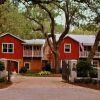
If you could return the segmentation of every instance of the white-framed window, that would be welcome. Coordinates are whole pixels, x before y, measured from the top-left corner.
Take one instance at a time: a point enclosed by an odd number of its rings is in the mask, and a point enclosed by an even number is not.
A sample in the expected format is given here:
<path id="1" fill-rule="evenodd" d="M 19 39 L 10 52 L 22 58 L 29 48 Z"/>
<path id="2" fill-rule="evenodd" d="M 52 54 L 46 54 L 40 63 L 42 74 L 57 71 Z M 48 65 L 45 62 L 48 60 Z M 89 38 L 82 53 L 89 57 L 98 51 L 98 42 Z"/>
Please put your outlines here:
<path id="1" fill-rule="evenodd" d="M 30 62 L 24 62 L 24 67 L 26 67 L 29 71 L 30 67 Z"/>
<path id="2" fill-rule="evenodd" d="M 71 53 L 71 44 L 64 44 L 64 52 L 67 53 Z"/>
<path id="3" fill-rule="evenodd" d="M 14 53 L 14 43 L 2 43 L 2 53 Z"/>

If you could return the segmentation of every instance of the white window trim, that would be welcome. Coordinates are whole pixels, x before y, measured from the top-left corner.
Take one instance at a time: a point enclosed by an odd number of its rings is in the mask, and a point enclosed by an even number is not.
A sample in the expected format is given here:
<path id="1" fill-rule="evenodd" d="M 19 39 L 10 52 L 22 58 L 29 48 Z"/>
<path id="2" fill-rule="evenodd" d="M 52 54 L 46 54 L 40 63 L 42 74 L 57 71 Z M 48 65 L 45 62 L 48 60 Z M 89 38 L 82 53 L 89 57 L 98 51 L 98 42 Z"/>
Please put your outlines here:
<path id="1" fill-rule="evenodd" d="M 26 63 L 28 63 L 29 65 L 29 69 L 27 70 L 30 70 L 30 65 L 31 65 L 30 62 L 25 62 L 24 63 L 24 67 Z"/>
<path id="2" fill-rule="evenodd" d="M 2 43 L 2 53 L 9 53 L 13 54 L 14 52 L 14 43 Z M 3 52 L 3 44 L 12 44 L 13 46 L 13 52 L 10 52 L 6 51 L 8 52 Z"/>
<path id="3" fill-rule="evenodd" d="M 71 53 L 71 44 L 69 44 L 65 43 L 64 46 L 64 53 Z M 69 45 L 70 47 L 70 51 L 69 52 L 65 51 L 65 45 Z"/>

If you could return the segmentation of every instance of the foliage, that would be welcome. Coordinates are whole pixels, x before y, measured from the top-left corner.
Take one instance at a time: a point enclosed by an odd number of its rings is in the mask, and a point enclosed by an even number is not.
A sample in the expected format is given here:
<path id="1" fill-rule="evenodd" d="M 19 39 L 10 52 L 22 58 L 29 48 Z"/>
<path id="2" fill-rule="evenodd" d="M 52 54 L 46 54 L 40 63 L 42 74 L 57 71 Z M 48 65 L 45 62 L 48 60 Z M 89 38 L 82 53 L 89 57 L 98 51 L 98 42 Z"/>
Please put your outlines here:
<path id="1" fill-rule="evenodd" d="M 42 71 L 37 74 L 41 75 L 48 75 L 52 74 L 48 71 Z"/>
<path id="2" fill-rule="evenodd" d="M 45 71 L 51 71 L 51 67 L 49 63 L 47 63 L 43 68 L 42 70 Z"/>
<path id="3" fill-rule="evenodd" d="M 100 2 L 97 0 L 79 0 L 49 0 L 38 0 L 40 1 L 34 0 L 24 0 L 25 1 L 24 4 L 25 4 L 27 11 L 29 8 L 30 13 L 25 15 L 29 15 L 28 17 L 32 16 L 30 17 L 32 18 L 28 18 L 32 20 L 32 22 L 34 21 L 37 27 L 33 30 L 41 31 L 44 34 L 46 38 L 48 43 L 51 50 L 54 55 L 55 59 L 55 67 L 58 72 L 59 69 L 59 54 L 58 50 L 59 45 L 66 35 L 67 34 L 69 33 L 71 24 L 72 25 L 75 26 L 80 26 L 80 24 L 84 25 L 85 24 L 94 22 L 94 21 L 95 19 L 99 19 L 100 14 L 99 11 L 100 13 L 99 7 L 100 9 Z M 56 39 L 55 33 L 56 33 L 55 27 L 56 23 L 55 19 L 59 14 L 59 12 L 62 12 L 64 16 L 65 21 L 64 26 L 64 28 L 61 34 L 61 35 L 57 41 Z M 53 43 L 51 45 L 49 39 L 50 37 Z M 47 27 L 49 29 L 49 33 L 51 34 L 47 34 L 48 32 Z M 95 21 L 95 22 L 99 22 L 100 21 Z M 42 2 L 46 2 L 47 3 L 44 3 Z M 24 1 L 23 0 L 19 0 L 22 1 Z M 47 22 L 47 24 L 44 23 Z M 31 1 L 33 2 L 28 2 Z"/>
<path id="4" fill-rule="evenodd" d="M 35 77 L 39 76 L 39 74 L 29 70 L 25 73 L 23 74 L 26 76 L 34 76 L 32 77 L 36 76 Z"/>
<path id="5" fill-rule="evenodd" d="M 0 6 L 2 3 L 3 5 L 6 0 L 0 0 Z"/>
<path id="6" fill-rule="evenodd" d="M 76 28 L 70 33 L 75 34 L 82 34 L 91 35 L 95 35 L 96 33 L 96 31 L 83 29 L 82 27 L 78 27 L 80 28 Z"/>
<path id="7" fill-rule="evenodd" d="M 2 82 L 6 82 L 7 80 L 7 78 L 6 77 L 2 77 L 1 79 L 0 77 L 0 84 Z"/>
<path id="8" fill-rule="evenodd" d="M 97 78 L 98 76 L 98 69 L 97 68 L 93 68 L 92 71 L 91 69 L 89 73 L 91 78 Z"/>
<path id="9" fill-rule="evenodd" d="M 88 83 L 91 83 L 92 81 L 92 79 L 90 78 L 78 78 L 80 79 L 75 79 L 75 83 L 86 83 L 84 84 Z"/>
<path id="10" fill-rule="evenodd" d="M 22 38 L 26 38 L 29 39 L 30 37 L 33 38 L 32 33 L 32 29 L 30 21 L 28 20 L 27 19 L 18 9 L 17 7 L 16 7 L 11 3 L 7 0 L 7 2 L 3 3 L 5 4 L 0 5 L 0 33 L 11 33 L 16 35 Z"/>
<path id="11" fill-rule="evenodd" d="M 27 72 L 27 68 L 26 67 L 22 67 L 20 70 L 20 73 L 23 74 Z"/>
<path id="12" fill-rule="evenodd" d="M 5 69 L 4 63 L 0 61 L 0 71 L 6 70 Z"/>
<path id="13" fill-rule="evenodd" d="M 80 77 L 88 77 L 92 68 L 92 66 L 90 62 L 81 60 L 79 62 L 78 60 L 77 67 L 77 76 Z"/>

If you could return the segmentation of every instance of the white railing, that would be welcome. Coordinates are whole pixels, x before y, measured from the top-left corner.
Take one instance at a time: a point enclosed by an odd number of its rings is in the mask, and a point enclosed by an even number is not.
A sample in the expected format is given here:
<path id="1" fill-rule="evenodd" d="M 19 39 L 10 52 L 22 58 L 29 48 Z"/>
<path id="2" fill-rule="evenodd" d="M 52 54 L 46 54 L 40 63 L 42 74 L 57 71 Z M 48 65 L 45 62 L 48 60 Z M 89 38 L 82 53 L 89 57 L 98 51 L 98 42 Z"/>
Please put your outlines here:
<path id="1" fill-rule="evenodd" d="M 23 50 L 23 56 L 26 57 L 32 57 L 32 50 Z"/>
<path id="2" fill-rule="evenodd" d="M 36 50 L 38 51 L 33 51 L 33 57 L 41 57 L 42 56 L 41 51 L 42 50 Z"/>
<path id="3" fill-rule="evenodd" d="M 87 57 L 88 57 L 89 53 L 89 51 L 80 51 L 80 57 L 84 58 Z M 96 52 L 94 58 L 100 58 L 100 52 Z"/>
<path id="4" fill-rule="evenodd" d="M 42 50 L 37 51 L 39 50 L 35 51 L 29 50 L 23 50 L 23 57 L 41 57 L 42 56 L 41 51 Z"/>

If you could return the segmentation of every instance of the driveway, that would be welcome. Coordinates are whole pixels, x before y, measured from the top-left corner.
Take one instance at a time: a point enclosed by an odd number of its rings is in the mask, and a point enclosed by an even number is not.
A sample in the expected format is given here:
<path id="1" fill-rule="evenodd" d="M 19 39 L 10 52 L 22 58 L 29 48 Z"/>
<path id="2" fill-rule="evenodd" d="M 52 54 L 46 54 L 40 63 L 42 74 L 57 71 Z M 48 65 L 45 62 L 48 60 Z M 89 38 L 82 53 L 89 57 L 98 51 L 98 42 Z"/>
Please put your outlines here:
<path id="1" fill-rule="evenodd" d="M 62 81 L 61 77 L 31 77 L 15 76 L 17 77 L 12 77 L 12 79 L 14 83 L 13 85 L 8 88 L 4 89 L 0 89 L 0 100 L 100 100 L 100 91 L 95 90 L 91 89 L 83 88 L 84 87 L 75 86 L 62 82 Z"/>

